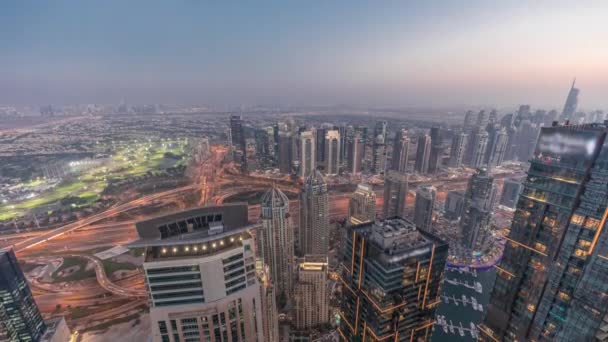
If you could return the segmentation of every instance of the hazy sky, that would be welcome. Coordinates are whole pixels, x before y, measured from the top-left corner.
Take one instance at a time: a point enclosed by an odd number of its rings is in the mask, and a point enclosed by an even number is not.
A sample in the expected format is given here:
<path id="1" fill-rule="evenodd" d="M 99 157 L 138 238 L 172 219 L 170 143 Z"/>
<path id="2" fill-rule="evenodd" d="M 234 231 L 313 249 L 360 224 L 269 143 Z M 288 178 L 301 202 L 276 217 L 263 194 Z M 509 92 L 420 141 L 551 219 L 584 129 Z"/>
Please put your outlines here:
<path id="1" fill-rule="evenodd" d="M 580 106 L 591 109 L 608 107 L 608 1 L 504 1 L 356 1 L 262 1 L 144 0 L 62 1 L 2 0 L 0 4 L 0 104 L 49 103 L 155 103 L 323 105 L 339 104 L 405 106 L 485 105 L 512 106 L 522 103 L 561 108 L 573 76 L 581 89 Z"/>

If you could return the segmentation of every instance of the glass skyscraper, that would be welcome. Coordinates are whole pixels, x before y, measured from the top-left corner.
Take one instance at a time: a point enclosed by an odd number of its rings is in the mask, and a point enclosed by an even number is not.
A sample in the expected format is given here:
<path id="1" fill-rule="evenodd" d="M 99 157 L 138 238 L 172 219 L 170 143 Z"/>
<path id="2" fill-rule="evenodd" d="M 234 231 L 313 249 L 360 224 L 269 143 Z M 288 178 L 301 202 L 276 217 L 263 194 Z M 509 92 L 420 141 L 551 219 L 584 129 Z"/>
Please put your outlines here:
<path id="1" fill-rule="evenodd" d="M 608 214 L 608 146 L 606 139 L 608 129 L 605 124 L 557 126 L 542 129 L 519 200 L 501 263 L 497 266 L 498 272 L 485 322 L 480 327 L 485 341 L 588 341 L 603 340 L 608 330 L 608 237 L 605 227 Z"/>
<path id="2" fill-rule="evenodd" d="M 0 341 L 38 341 L 42 336 L 46 328 L 45 324 L 32 295 L 24 275 L 20 268 L 15 255 L 12 249 L 0 249 Z"/>

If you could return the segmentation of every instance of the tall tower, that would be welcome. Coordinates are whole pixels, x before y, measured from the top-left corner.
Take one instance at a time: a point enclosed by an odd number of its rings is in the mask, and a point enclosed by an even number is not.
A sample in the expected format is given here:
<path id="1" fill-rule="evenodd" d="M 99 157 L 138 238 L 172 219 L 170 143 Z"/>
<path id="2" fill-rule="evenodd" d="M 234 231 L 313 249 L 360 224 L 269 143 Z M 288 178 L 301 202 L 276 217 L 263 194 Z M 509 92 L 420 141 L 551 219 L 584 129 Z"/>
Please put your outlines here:
<path id="1" fill-rule="evenodd" d="M 397 171 L 402 173 L 406 172 L 409 155 L 410 144 L 410 140 L 405 129 L 400 129 L 397 133 L 395 137 L 393 148 L 392 157 L 391 170 Z"/>
<path id="2" fill-rule="evenodd" d="M 254 241 L 250 231 L 253 227 L 248 225 L 248 212 L 246 204 L 233 204 L 216 207 L 202 207 L 140 222 L 136 226 L 140 239 L 130 244 L 130 248 L 145 248 L 143 268 L 149 297 L 152 342 L 172 341 L 199 340 L 250 341 L 263 339 L 263 324 L 260 291 L 255 268 Z"/>
<path id="3" fill-rule="evenodd" d="M 329 221 L 328 210 L 329 210 L 327 185 L 320 172 L 315 171 L 306 179 L 300 194 L 300 215 L 299 238 L 299 248 L 298 255 L 303 256 L 308 254 L 325 255 L 328 253 L 329 245 Z"/>
<path id="4" fill-rule="evenodd" d="M 470 178 L 466 192 L 464 201 L 463 212 L 460 223 L 462 234 L 462 244 L 471 249 L 476 250 L 481 247 L 490 232 L 490 222 L 492 211 L 492 207 L 495 194 L 495 190 L 493 186 L 493 179 L 489 174 L 487 168 L 481 168 Z"/>
<path id="5" fill-rule="evenodd" d="M 600 341 L 605 338 L 606 321 L 608 310 L 608 265 L 608 231 L 607 227 L 608 209 L 608 127 L 604 124 L 587 124 L 589 125 L 543 127 L 530 163 L 528 174 L 517 202 L 516 209 L 502 259 L 497 267 L 498 271 L 484 323 L 480 328 L 485 340 L 588 341 Z"/>
<path id="6" fill-rule="evenodd" d="M 347 139 L 347 171 L 354 175 L 361 173 L 364 154 L 365 153 L 364 149 L 365 147 L 363 138 L 362 133 L 358 131 L 354 131 L 352 136 Z"/>
<path id="7" fill-rule="evenodd" d="M 286 195 L 282 191 L 277 188 L 273 187 L 266 192 L 261 198 L 261 216 L 262 226 L 258 231 L 258 254 L 263 264 L 268 265 L 271 281 L 275 285 L 277 295 L 283 293 L 288 296 L 292 293 L 293 286 L 294 238 L 293 227 L 289 213 L 289 201 Z"/>
<path id="8" fill-rule="evenodd" d="M 414 222 L 417 227 L 427 232 L 432 232 L 432 224 L 433 212 L 435 204 L 436 192 L 436 188 L 430 185 L 426 185 L 418 188 L 416 192 L 415 206 L 414 217 Z"/>
<path id="9" fill-rule="evenodd" d="M 315 133 L 312 131 L 305 131 L 300 134 L 300 177 L 304 179 L 314 170 L 316 169 L 316 146 Z"/>
<path id="10" fill-rule="evenodd" d="M 279 169 L 282 174 L 291 174 L 293 170 L 293 166 L 294 160 L 296 156 L 296 150 L 294 133 L 289 125 L 283 124 L 279 126 L 278 137 L 278 159 Z"/>
<path id="11" fill-rule="evenodd" d="M 377 121 L 374 130 L 372 158 L 372 172 L 375 174 L 381 174 L 385 172 L 386 162 L 386 151 L 387 129 L 387 121 Z"/>
<path id="12" fill-rule="evenodd" d="M 340 134 L 338 130 L 328 130 L 325 136 L 325 173 L 328 175 L 337 175 L 339 171 L 340 163 Z"/>
<path id="13" fill-rule="evenodd" d="M 506 129 L 498 126 L 496 126 L 491 129 L 489 136 L 488 145 L 486 151 L 486 163 L 489 168 L 500 166 L 503 162 L 505 155 L 507 147 L 508 141 L 508 135 Z"/>
<path id="14" fill-rule="evenodd" d="M 573 81 L 566 100 L 562 113 L 561 120 L 563 121 L 572 119 L 576 111 L 578 103 L 578 97 L 580 90 L 575 87 L 576 77 Z"/>
<path id="15" fill-rule="evenodd" d="M 469 166 L 476 168 L 483 166 L 486 154 L 486 151 L 488 143 L 488 138 L 489 136 L 486 130 L 479 130 L 474 134 L 474 138 L 472 140 L 473 145 L 471 147 L 471 158 L 469 162 Z"/>
<path id="16" fill-rule="evenodd" d="M 274 286 L 271 281 L 268 266 L 262 264 L 261 267 L 257 269 L 258 276 L 258 280 L 260 284 L 260 293 L 262 316 L 264 341 L 275 342 L 279 342 L 279 331 L 278 326 L 279 324 L 277 306 L 277 298 Z"/>
<path id="17" fill-rule="evenodd" d="M 375 221 L 376 213 L 376 195 L 371 186 L 367 184 L 359 184 L 356 190 L 351 196 L 349 203 L 349 222 L 354 225 L 366 222 L 371 222 Z"/>
<path id="18" fill-rule="evenodd" d="M 298 277 L 295 294 L 295 325 L 297 330 L 308 330 L 329 322 L 329 295 L 327 287 L 328 269 L 328 261 L 326 255 L 307 255 L 299 261 L 297 273 Z"/>
<path id="19" fill-rule="evenodd" d="M 240 167 L 241 171 L 246 172 L 247 170 L 247 159 L 246 142 L 242 120 L 242 116 L 232 115 L 230 118 L 230 125 L 231 141 L 233 148 L 233 157 L 238 166 Z"/>
<path id="20" fill-rule="evenodd" d="M 440 302 L 440 289 L 449 245 L 433 234 L 418 229 L 411 221 L 399 218 L 374 223 L 369 223 L 347 228 L 346 241 L 341 253 L 342 264 L 338 273 L 343 285 L 343 300 L 341 300 L 341 324 L 338 328 L 341 341 L 430 341 L 436 309 Z"/>
<path id="21" fill-rule="evenodd" d="M 417 172 L 421 174 L 425 174 L 428 172 L 429 164 L 430 153 L 431 143 L 431 137 L 425 134 L 418 138 L 418 144 L 417 148 L 416 159 L 414 169 Z"/>
<path id="22" fill-rule="evenodd" d="M 399 217 L 405 217 L 405 213 L 408 188 L 408 175 L 392 171 L 385 177 L 383 203 L 383 214 L 384 218 Z"/>
<path id="23" fill-rule="evenodd" d="M 466 150 L 468 139 L 468 133 L 462 132 L 453 137 L 451 148 L 449 166 L 457 168 L 462 166 L 464 157 Z"/>
<path id="24" fill-rule="evenodd" d="M 9 248 L 0 249 L 0 340 L 5 341 L 36 341 L 40 340 L 46 330 L 46 326 L 36 304 L 26 279 L 19 265 L 13 250 Z"/>
<path id="25" fill-rule="evenodd" d="M 431 146 L 428 171 L 431 173 L 437 172 L 441 164 L 443 153 L 443 142 L 441 134 L 441 131 L 439 127 L 432 127 L 430 132 L 431 142 Z"/>

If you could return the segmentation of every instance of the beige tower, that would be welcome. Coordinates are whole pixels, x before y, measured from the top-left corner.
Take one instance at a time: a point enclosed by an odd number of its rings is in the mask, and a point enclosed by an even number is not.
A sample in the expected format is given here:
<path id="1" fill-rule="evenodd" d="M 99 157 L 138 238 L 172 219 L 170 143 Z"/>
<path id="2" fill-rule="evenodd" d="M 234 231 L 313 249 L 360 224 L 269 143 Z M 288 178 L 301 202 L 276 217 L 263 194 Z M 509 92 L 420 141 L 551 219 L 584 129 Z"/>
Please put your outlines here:
<path id="1" fill-rule="evenodd" d="M 359 184 L 349 200 L 349 223 L 354 225 L 366 222 L 374 222 L 376 215 L 376 195 L 371 186 L 367 184 Z"/>
<path id="2" fill-rule="evenodd" d="M 325 255 L 328 253 L 329 239 L 329 224 L 328 209 L 329 211 L 327 185 L 320 172 L 315 171 L 305 180 L 300 196 L 300 221 L 299 230 L 298 255 L 303 256 L 308 254 Z"/>
<path id="3" fill-rule="evenodd" d="M 298 279 L 296 287 L 295 296 L 296 317 L 295 322 L 296 329 L 301 330 L 307 330 L 328 322 L 329 320 L 329 298 L 327 288 L 328 265 L 327 256 L 309 255 L 300 260 L 298 267 Z"/>

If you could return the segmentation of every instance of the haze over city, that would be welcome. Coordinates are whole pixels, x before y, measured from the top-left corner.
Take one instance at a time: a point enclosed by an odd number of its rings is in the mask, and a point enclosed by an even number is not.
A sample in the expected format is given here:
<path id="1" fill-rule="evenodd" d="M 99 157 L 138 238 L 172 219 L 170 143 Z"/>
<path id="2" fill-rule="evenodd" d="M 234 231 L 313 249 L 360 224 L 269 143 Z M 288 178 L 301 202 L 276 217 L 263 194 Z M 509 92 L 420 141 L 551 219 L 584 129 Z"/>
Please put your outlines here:
<path id="1" fill-rule="evenodd" d="M 95 103 L 146 103 L 236 105 L 351 105 L 412 107 L 487 106 L 515 108 L 520 102 L 558 109 L 573 78 L 586 90 L 581 96 L 581 106 L 589 111 L 606 105 L 605 90 L 608 86 L 608 45 L 602 43 L 608 35 L 608 4 L 604 1 L 469 1 L 406 1 L 368 2 L 336 1 L 320 3 L 271 1 L 259 3 L 132 1 L 56 1 L 46 3 L 7 1 L 3 2 L 0 19 L 0 103 L 8 105 Z"/>

